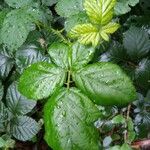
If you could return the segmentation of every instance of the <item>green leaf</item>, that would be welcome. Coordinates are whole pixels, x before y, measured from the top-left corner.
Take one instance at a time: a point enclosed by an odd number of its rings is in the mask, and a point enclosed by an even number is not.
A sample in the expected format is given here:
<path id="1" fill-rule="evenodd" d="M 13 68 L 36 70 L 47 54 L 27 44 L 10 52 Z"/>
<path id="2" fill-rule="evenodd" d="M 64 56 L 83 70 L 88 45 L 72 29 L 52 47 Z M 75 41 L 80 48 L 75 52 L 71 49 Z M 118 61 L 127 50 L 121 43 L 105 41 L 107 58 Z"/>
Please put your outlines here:
<path id="1" fill-rule="evenodd" d="M 125 49 L 126 47 L 127 53 L 130 57 L 131 59 L 138 60 L 138 59 L 143 57 L 147 55 L 150 50 L 150 43 L 149 36 L 147 32 L 140 28 L 135 27 L 131 27 L 129 30 L 124 33 L 124 37 L 123 42 Z"/>
<path id="2" fill-rule="evenodd" d="M 13 56 L 12 56 L 4 49 L 2 49 L 0 53 L 0 76 L 3 80 L 4 79 L 8 76 L 14 65 L 14 61 Z"/>
<path id="3" fill-rule="evenodd" d="M 31 139 L 32 138 L 37 134 L 40 129 L 40 127 L 38 123 L 36 121 L 29 117 L 25 116 L 19 116 L 12 121 L 10 126 L 11 130 L 11 134 L 17 139 L 22 141 L 26 141 Z"/>
<path id="4" fill-rule="evenodd" d="M 8 12 L 8 10 L 3 8 L 2 12 L 1 10 L 0 13 L 0 30 L 1 28 L 6 15 Z"/>
<path id="5" fill-rule="evenodd" d="M 26 11 L 28 10 L 20 9 L 16 9 L 18 10 L 13 10 L 7 14 L 3 23 L 3 26 L 0 33 L 1 41 L 1 42 L 7 46 L 9 50 L 15 50 L 19 48 L 25 41 L 30 31 L 31 31 L 35 28 L 34 23 L 33 25 L 30 19 L 29 21 L 30 16 L 29 16 Z"/>
<path id="6" fill-rule="evenodd" d="M 124 143 L 121 147 L 121 149 L 119 150 L 132 150 L 132 149 L 128 144 Z"/>
<path id="7" fill-rule="evenodd" d="M 116 1 L 117 0 L 104 0 L 106 1 L 100 0 L 85 0 L 84 5 L 84 9 L 85 7 L 86 12 L 90 19 L 92 23 L 98 24 L 101 25 L 105 25 L 111 21 L 113 16 L 113 9 L 115 5 Z"/>
<path id="8" fill-rule="evenodd" d="M 17 88 L 17 84 L 15 81 L 14 83 L 10 85 L 7 92 L 6 101 L 7 106 L 10 111 L 15 115 L 24 115 L 28 113 L 35 107 L 36 103 L 35 101 L 27 99 L 27 98 L 20 94 Z"/>
<path id="9" fill-rule="evenodd" d="M 70 47 L 67 45 L 63 43 L 58 42 L 54 42 L 54 43 L 50 45 L 48 52 L 54 64 L 55 64 L 60 67 L 65 68 L 67 69 L 69 65 L 68 59 L 70 50 Z"/>
<path id="10" fill-rule="evenodd" d="M 92 148 L 92 150 L 97 150 L 99 149 L 98 144 L 99 139 L 98 137 L 98 133 L 94 127 L 93 122 L 98 119 L 100 115 L 99 111 L 90 100 L 77 89 L 75 88 L 68 89 L 62 88 L 53 95 L 48 101 L 44 109 L 44 117 L 45 127 L 46 133 L 45 138 L 47 142 L 53 149 L 54 150 L 68 150 L 87 149 Z"/>
<path id="11" fill-rule="evenodd" d="M 119 145 L 117 145 L 115 146 L 111 147 L 107 150 L 120 150 L 120 146 Z"/>
<path id="12" fill-rule="evenodd" d="M 65 81 L 66 77 L 66 73 L 64 69 L 55 66 L 55 65 L 44 62 L 40 62 L 30 66 L 30 67 L 26 69 L 20 79 L 19 86 L 19 91 L 28 98 L 31 99 L 37 100 L 41 99 L 46 98 L 52 94 L 55 90 L 63 85 Z"/>
<path id="13" fill-rule="evenodd" d="M 141 60 L 141 63 L 140 61 L 135 71 L 135 76 L 136 84 L 143 89 L 147 89 L 146 90 L 150 89 L 150 68 L 149 70 L 150 66 L 150 60 L 145 58 Z"/>
<path id="14" fill-rule="evenodd" d="M 83 11 L 83 0 L 59 0 L 56 6 L 56 10 L 59 15 L 63 17 L 69 17 L 73 15 L 77 14 L 81 11 Z"/>
<path id="15" fill-rule="evenodd" d="M 3 86 L 1 80 L 0 82 L 0 102 L 2 100 L 3 96 L 3 89 L 4 91 Z"/>
<path id="16" fill-rule="evenodd" d="M 119 115 L 115 116 L 112 120 L 112 123 L 117 124 L 123 124 L 127 121 L 126 120 L 123 116 L 124 115 Z"/>
<path id="17" fill-rule="evenodd" d="M 21 74 L 22 73 L 24 69 L 28 67 L 30 65 L 34 63 L 40 62 L 42 61 L 51 62 L 49 57 L 44 56 L 44 54 L 42 54 L 42 49 L 36 45 L 34 44 L 30 44 L 28 45 L 24 45 L 20 48 L 19 49 L 16 53 L 16 58 L 17 72 L 18 70 Z"/>
<path id="18" fill-rule="evenodd" d="M 139 3 L 139 0 L 117 0 L 117 2 L 115 8 L 114 8 L 116 16 L 117 15 L 122 15 L 128 13 L 130 10 L 131 12 L 131 7 L 129 6 L 133 6 L 132 7 Z"/>
<path id="19" fill-rule="evenodd" d="M 7 141 L 2 140 L 4 139 L 0 137 L 0 148 L 3 148 L 5 146 L 6 142 Z"/>
<path id="20" fill-rule="evenodd" d="M 95 50 L 93 47 L 89 46 L 85 46 L 77 42 L 73 44 L 72 49 L 71 63 L 72 65 L 71 64 L 72 69 L 79 69 L 85 66 L 86 65 L 92 60 Z"/>
<path id="21" fill-rule="evenodd" d="M 47 6 L 51 6 L 56 3 L 57 3 L 58 0 L 42 0 L 42 4 L 43 4 Z"/>
<path id="22" fill-rule="evenodd" d="M 101 62 L 103 63 L 100 63 L 89 65 L 86 67 L 73 73 L 73 79 L 75 82 L 77 87 L 79 88 L 91 98 L 96 104 L 105 105 L 125 105 L 135 100 L 136 96 L 135 97 L 136 94 L 135 89 L 131 81 L 127 75 L 123 72 L 119 66 L 115 65 L 116 64 Z"/>
<path id="23" fill-rule="evenodd" d="M 65 22 L 65 30 L 68 32 L 75 26 L 79 24 L 81 24 L 87 22 L 88 22 L 89 19 L 88 18 L 85 12 L 80 12 L 80 13 L 73 15 L 67 18 Z"/>
<path id="24" fill-rule="evenodd" d="M 32 0 L 5 0 L 5 1 L 10 7 L 17 8 L 23 7 L 33 2 Z"/>

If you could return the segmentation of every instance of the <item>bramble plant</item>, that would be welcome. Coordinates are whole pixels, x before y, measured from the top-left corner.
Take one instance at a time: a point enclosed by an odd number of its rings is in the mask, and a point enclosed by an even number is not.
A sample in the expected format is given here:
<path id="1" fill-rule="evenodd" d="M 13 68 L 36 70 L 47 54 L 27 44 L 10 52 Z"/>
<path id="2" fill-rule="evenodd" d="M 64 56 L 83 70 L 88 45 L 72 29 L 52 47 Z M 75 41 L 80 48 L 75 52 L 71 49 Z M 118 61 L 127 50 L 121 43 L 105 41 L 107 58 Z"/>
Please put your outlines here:
<path id="1" fill-rule="evenodd" d="M 0 148 L 6 149 L 15 148 L 20 145 L 19 141 L 32 141 L 36 147 L 43 149 L 43 137 L 49 147 L 55 150 L 97 150 L 101 149 L 114 150 L 133 150 L 135 140 L 149 137 L 149 128 L 150 119 L 149 104 L 150 96 L 149 92 L 150 84 L 150 58 L 149 60 L 150 46 L 149 33 L 150 25 L 148 21 L 149 12 L 145 4 L 144 0 L 54 0 L 40 0 L 36 1 L 32 0 L 3 0 L 0 4 L 0 104 Z M 142 15 L 139 16 L 140 12 L 137 10 L 142 10 Z M 138 4 L 134 9 L 130 8 Z M 21 146 L 22 150 L 25 146 Z M 43 130 L 43 123 L 45 129 Z"/>

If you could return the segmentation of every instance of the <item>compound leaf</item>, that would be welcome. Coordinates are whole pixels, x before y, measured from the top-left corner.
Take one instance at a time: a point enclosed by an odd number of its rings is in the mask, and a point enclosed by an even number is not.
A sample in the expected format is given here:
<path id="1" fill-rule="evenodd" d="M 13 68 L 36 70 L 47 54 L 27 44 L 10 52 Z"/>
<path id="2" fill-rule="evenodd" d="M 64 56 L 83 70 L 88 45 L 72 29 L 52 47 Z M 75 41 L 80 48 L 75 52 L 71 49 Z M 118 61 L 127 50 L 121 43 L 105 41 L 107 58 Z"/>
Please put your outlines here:
<path id="1" fill-rule="evenodd" d="M 38 62 L 40 63 L 35 63 L 25 70 L 20 79 L 19 86 L 19 91 L 28 98 L 36 100 L 46 98 L 52 94 L 56 89 L 62 86 L 65 81 L 66 77 L 66 73 L 64 69 L 55 66 L 55 65 L 47 63 L 48 62 Z"/>
<path id="2" fill-rule="evenodd" d="M 135 89 L 131 81 L 125 73 L 121 70 L 119 66 L 115 65 L 116 64 L 101 62 L 103 63 L 100 63 L 89 65 L 86 67 L 73 73 L 73 79 L 75 82 L 78 88 L 79 88 L 85 93 L 96 103 L 102 105 L 125 105 L 129 103 L 135 99 L 136 98 L 135 94 L 136 95 Z"/>
<path id="3" fill-rule="evenodd" d="M 48 101 L 44 109 L 44 118 L 46 133 L 45 138 L 48 144 L 55 150 L 61 149 L 62 150 L 68 150 L 87 149 L 92 148 L 92 150 L 97 150 L 99 149 L 98 144 L 98 133 L 95 129 L 93 123 L 96 119 L 97 120 L 100 115 L 99 111 L 89 99 L 77 89 L 75 88 L 68 89 L 62 88 L 53 95 Z"/>

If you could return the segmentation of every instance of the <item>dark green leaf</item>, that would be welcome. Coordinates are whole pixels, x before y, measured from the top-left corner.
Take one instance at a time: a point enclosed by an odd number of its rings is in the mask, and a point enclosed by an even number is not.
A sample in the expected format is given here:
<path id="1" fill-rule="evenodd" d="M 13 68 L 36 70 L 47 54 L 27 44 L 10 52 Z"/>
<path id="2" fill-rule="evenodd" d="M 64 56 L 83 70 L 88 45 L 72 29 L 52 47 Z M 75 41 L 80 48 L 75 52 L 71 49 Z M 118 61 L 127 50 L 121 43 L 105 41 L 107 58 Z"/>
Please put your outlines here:
<path id="1" fill-rule="evenodd" d="M 98 135 L 92 123 L 99 117 L 100 113 L 99 111 L 90 100 L 77 89 L 76 88 L 66 89 L 64 88 L 59 91 L 56 92 L 49 100 L 46 105 L 44 109 L 44 117 L 46 133 L 45 138 L 47 142 L 53 149 L 54 150 L 69 150 L 86 149 L 92 148 L 92 150 L 98 150 Z"/>
<path id="2" fill-rule="evenodd" d="M 84 0 L 59 0 L 57 4 L 56 10 L 59 15 L 63 17 L 69 17 L 73 15 L 77 14 L 81 11 L 83 11 L 83 3 L 82 5 L 83 1 Z"/>
<path id="3" fill-rule="evenodd" d="M 5 1 L 10 7 L 17 8 L 23 7 L 31 3 L 33 1 L 31 0 L 5 0 Z"/>
<path id="4" fill-rule="evenodd" d="M 135 100 L 135 95 L 136 95 L 134 86 L 129 78 L 120 68 L 120 67 L 114 64 L 110 63 L 106 63 L 102 62 L 104 63 L 100 63 L 89 65 L 86 67 L 78 71 L 73 73 L 73 78 L 78 88 L 79 88 L 91 98 L 95 103 L 103 105 L 125 105 Z"/>
<path id="5" fill-rule="evenodd" d="M 37 134 L 40 129 L 40 127 L 38 123 L 36 121 L 29 117 L 25 116 L 19 116 L 16 118 L 11 123 L 11 132 L 14 137 L 19 140 L 24 141 L 30 140 L 32 138 Z"/>
<path id="6" fill-rule="evenodd" d="M 35 101 L 27 99 L 27 98 L 20 94 L 17 88 L 17 83 L 13 83 L 8 89 L 6 99 L 6 103 L 9 110 L 15 115 L 23 115 L 28 113 L 35 107 L 36 103 Z"/>
<path id="7" fill-rule="evenodd" d="M 0 55 L 0 76 L 3 80 L 4 79 L 9 75 L 9 73 L 12 69 L 14 65 L 14 60 L 10 54 L 5 50 L 1 50 Z"/>
<path id="8" fill-rule="evenodd" d="M 92 60 L 95 50 L 93 47 L 89 46 L 85 46 L 79 43 L 75 43 L 74 45 L 73 43 L 72 50 L 72 54 L 71 61 L 73 70 L 74 69 L 79 69 L 86 65 Z"/>
<path id="9" fill-rule="evenodd" d="M 8 10 L 6 9 L 2 9 L 4 10 L 0 11 L 0 30 L 2 26 L 2 25 L 6 15 L 8 12 Z"/>
<path id="10" fill-rule="evenodd" d="M 0 102 L 2 100 L 3 96 L 3 86 L 1 80 L 0 82 Z"/>
<path id="11" fill-rule="evenodd" d="M 124 40 L 123 38 L 124 47 L 126 48 L 127 52 L 127 53 L 130 57 L 132 60 L 136 60 L 143 57 L 148 54 L 148 53 L 150 50 L 150 43 L 149 36 L 147 32 L 140 28 L 135 27 L 131 27 L 129 30 L 124 33 Z"/>
<path id="12" fill-rule="evenodd" d="M 3 123 L 5 123 L 8 118 L 7 109 L 2 101 L 0 101 L 0 133 L 2 129 L 3 131 L 3 126 L 4 128 Z"/>
<path id="13" fill-rule="evenodd" d="M 65 68 L 67 69 L 69 65 L 68 59 L 69 60 L 70 47 L 67 45 L 63 43 L 57 42 L 54 43 L 50 45 L 49 50 L 48 52 L 54 64 L 55 64 L 60 67 Z"/>
<path id="14" fill-rule="evenodd" d="M 20 79 L 19 87 L 19 91 L 24 95 L 30 99 L 36 99 L 34 100 L 46 98 L 51 95 L 54 91 L 55 90 L 63 85 L 65 81 L 66 77 L 66 73 L 64 69 L 55 66 L 55 65 L 44 62 L 40 62 L 30 66 L 30 67 L 26 69 Z"/>
<path id="15" fill-rule="evenodd" d="M 34 63 L 40 62 L 41 61 L 45 61 L 50 62 L 50 58 L 47 57 L 42 54 L 42 52 L 41 48 L 37 47 L 35 44 L 32 44 L 28 45 L 23 45 L 16 53 L 16 60 L 17 70 L 21 73 L 22 73 L 24 69 L 28 67 L 30 65 Z"/>

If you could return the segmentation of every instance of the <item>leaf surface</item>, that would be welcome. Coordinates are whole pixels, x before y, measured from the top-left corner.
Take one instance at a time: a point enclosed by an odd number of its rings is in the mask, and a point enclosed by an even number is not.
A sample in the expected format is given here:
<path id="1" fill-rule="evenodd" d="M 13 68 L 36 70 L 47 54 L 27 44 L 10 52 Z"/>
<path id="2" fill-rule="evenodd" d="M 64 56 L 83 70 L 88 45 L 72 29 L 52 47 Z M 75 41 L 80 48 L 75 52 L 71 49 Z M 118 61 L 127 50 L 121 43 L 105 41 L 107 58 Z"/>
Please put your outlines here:
<path id="1" fill-rule="evenodd" d="M 93 123 L 100 116 L 100 112 L 98 110 L 90 100 L 77 89 L 76 88 L 72 88 L 68 90 L 64 88 L 62 88 L 53 95 L 49 100 L 46 105 L 44 109 L 44 117 L 46 133 L 45 138 L 48 144 L 55 150 L 61 149 L 62 150 L 72 150 L 83 149 L 88 150 L 90 146 L 93 150 L 98 150 L 98 134 L 95 129 Z"/>

